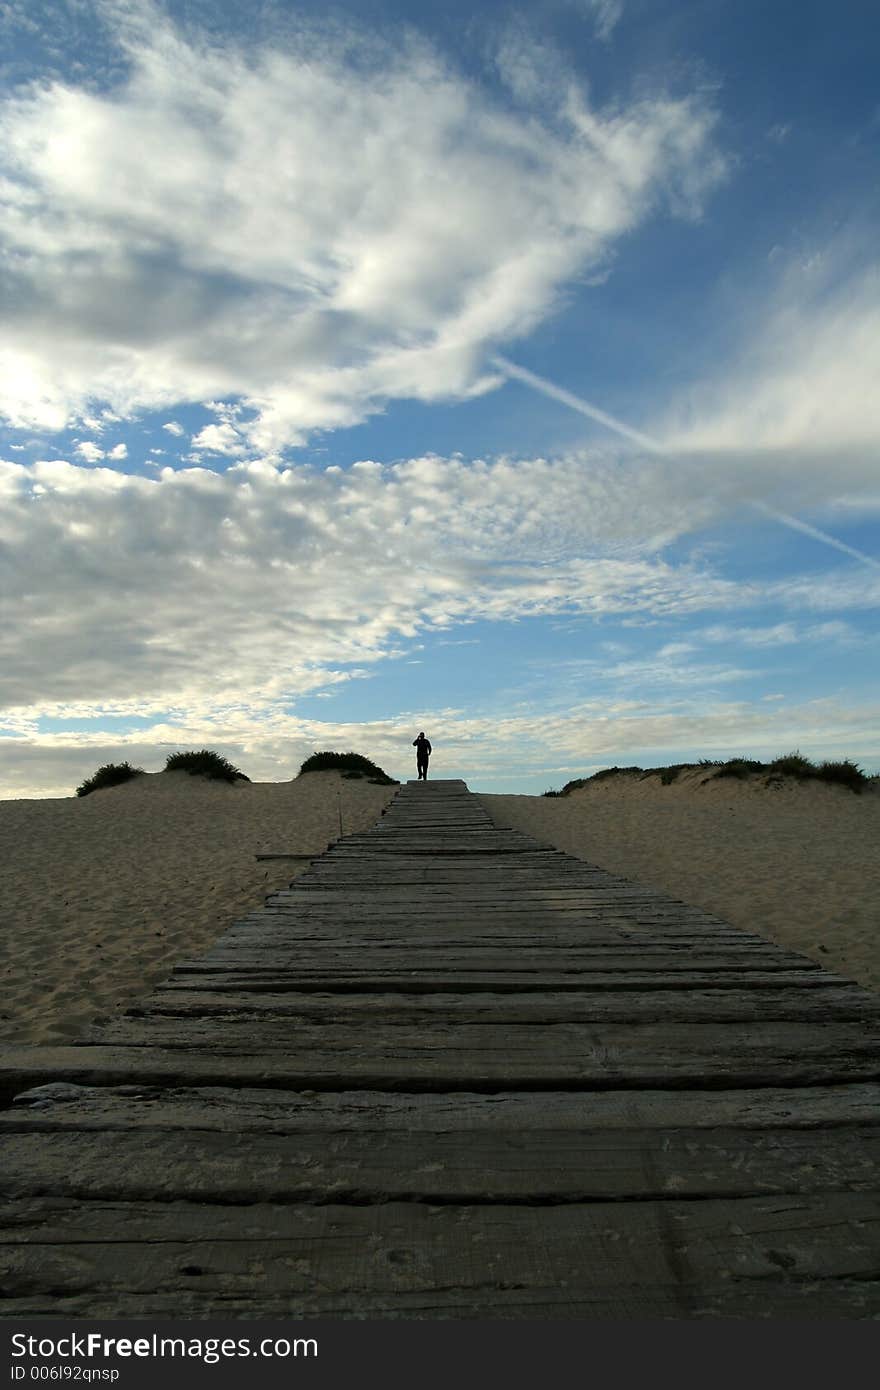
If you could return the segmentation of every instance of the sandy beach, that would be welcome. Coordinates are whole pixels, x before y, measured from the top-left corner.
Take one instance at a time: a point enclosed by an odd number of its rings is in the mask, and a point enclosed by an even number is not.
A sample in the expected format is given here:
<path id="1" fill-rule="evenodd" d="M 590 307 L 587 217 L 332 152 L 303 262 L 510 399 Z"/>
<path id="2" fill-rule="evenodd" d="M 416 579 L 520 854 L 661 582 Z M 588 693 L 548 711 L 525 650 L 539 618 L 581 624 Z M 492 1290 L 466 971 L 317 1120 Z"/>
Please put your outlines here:
<path id="1" fill-rule="evenodd" d="M 200 953 L 235 922 L 308 867 L 307 861 L 257 861 L 258 853 L 320 854 L 339 833 L 339 812 L 346 835 L 373 825 L 396 789 L 344 778 L 334 772 L 313 772 L 286 783 L 230 783 L 163 771 L 81 797 L 0 802 L 0 975 L 3 985 L 0 1007 L 0 1039 L 10 1042 L 60 1041 L 79 1035 L 94 1018 L 111 1016 L 166 977 L 175 963 Z"/>
<path id="2" fill-rule="evenodd" d="M 0 801 L 0 897 L 2 901 L 0 1039 L 10 1042 L 62 1041 L 80 1035 L 94 1019 L 112 1016 L 167 976 L 175 963 L 199 954 L 235 922 L 307 868 L 307 860 L 256 860 L 258 853 L 319 854 L 339 835 L 339 813 L 346 834 L 372 826 L 396 790 L 322 771 L 285 783 L 228 784 L 165 771 L 79 798 Z M 703 775 L 688 773 L 673 784 L 619 777 L 594 783 L 563 798 L 487 795 L 482 800 L 499 824 L 519 828 L 578 856 L 768 936 L 875 990 L 879 990 L 880 795 L 788 780 L 779 788 L 727 780 L 702 785 Z"/>
<path id="3" fill-rule="evenodd" d="M 498 825 L 521 829 L 576 856 L 712 912 L 741 928 L 758 932 L 877 992 L 880 987 L 880 796 L 876 787 L 857 795 L 843 787 L 789 778 L 768 788 L 764 778 L 706 780 L 706 769 L 681 774 L 675 782 L 663 787 L 659 777 L 616 776 L 590 783 L 562 798 L 487 795 L 481 798 Z"/>

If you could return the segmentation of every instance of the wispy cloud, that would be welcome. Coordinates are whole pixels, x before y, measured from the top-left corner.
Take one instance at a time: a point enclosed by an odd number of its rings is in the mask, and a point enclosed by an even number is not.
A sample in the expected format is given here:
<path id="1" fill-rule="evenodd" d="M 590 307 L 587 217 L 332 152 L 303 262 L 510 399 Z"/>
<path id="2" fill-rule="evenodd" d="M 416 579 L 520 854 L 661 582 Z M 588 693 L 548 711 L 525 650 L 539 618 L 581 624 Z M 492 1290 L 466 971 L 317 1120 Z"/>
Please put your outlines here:
<path id="1" fill-rule="evenodd" d="M 802 651 L 821 649 L 827 660 L 833 653 L 859 647 L 880 644 L 879 637 L 851 622 L 838 619 L 832 619 L 822 622 L 809 622 L 785 621 L 765 626 L 743 626 L 735 624 L 715 624 L 695 631 L 694 637 L 701 642 L 719 643 L 744 649 L 754 648 L 767 650 L 777 648 L 795 647 Z"/>
<path id="2" fill-rule="evenodd" d="M 759 292 L 743 290 L 744 306 L 732 357 L 677 399 L 654 429 L 668 449 L 736 460 L 748 452 L 772 461 L 801 458 L 801 483 L 810 486 L 834 449 L 841 463 L 843 484 L 858 476 L 876 491 L 875 455 L 864 456 L 880 442 L 880 395 L 875 388 L 880 375 L 880 271 L 873 246 L 832 241 L 809 255 L 782 259 L 771 283 L 759 286 Z"/>
<path id="3" fill-rule="evenodd" d="M 458 400 L 499 382 L 482 368 L 486 347 L 526 332 L 552 309 L 561 285 L 604 260 L 617 240 L 645 219 L 662 200 L 698 201 L 723 177 L 724 165 L 711 143 L 715 116 L 704 97 L 643 99 L 607 112 L 592 108 L 584 92 L 543 84 L 537 105 L 501 106 L 429 46 L 411 37 L 392 47 L 371 36 L 357 65 L 346 56 L 350 34 L 285 38 L 262 48 L 177 30 L 159 10 L 145 4 L 107 6 L 128 71 L 108 93 L 58 82 L 18 91 L 0 106 L 5 188 L 1 227 L 14 283 L 0 371 L 0 408 L 13 421 L 54 430 L 101 399 L 123 413 L 186 401 L 243 397 L 253 409 L 244 432 L 253 448 L 266 451 L 305 440 L 311 431 L 353 424 L 394 398 Z"/>
<path id="4" fill-rule="evenodd" d="M 594 403 L 496 353 L 492 361 L 506 376 L 579 413 L 648 453 L 682 461 L 697 459 L 738 465 L 726 475 L 707 474 L 702 486 L 717 496 L 727 493 L 727 507 L 736 497 L 776 522 L 880 570 L 880 559 L 854 546 L 745 490 L 753 485 L 775 499 L 781 487 L 791 488 L 792 463 L 799 466 L 797 503 L 834 502 L 842 489 L 863 482 L 874 486 L 874 451 L 880 443 L 880 413 L 874 381 L 858 352 L 853 359 L 856 381 L 851 383 L 852 404 L 858 407 L 858 419 L 838 429 L 838 399 L 820 400 L 796 432 L 790 417 L 790 434 L 783 445 L 778 437 L 769 447 L 757 431 L 748 442 L 740 419 L 735 422 L 739 448 L 706 444 L 706 431 L 732 429 L 730 421 L 698 427 L 667 440 L 634 428 Z M 771 430 L 776 431 L 785 416 L 785 394 L 791 383 L 791 368 L 786 366 L 782 378 L 767 378 L 763 387 L 779 413 L 779 421 L 774 420 Z M 872 346 L 880 374 L 880 281 L 873 273 L 866 279 L 877 284 L 877 303 L 867 309 L 867 318 L 877 330 Z M 839 373 L 842 361 L 823 356 L 814 372 Z M 816 335 L 829 337 L 840 324 L 829 325 L 826 318 L 815 323 Z M 824 440 L 815 426 L 823 410 L 829 415 Z M 829 449 L 837 449 L 837 473 L 828 474 Z M 797 387 L 803 394 L 811 376 L 807 365 L 804 382 Z M 726 389 L 737 393 L 737 381 L 727 378 Z M 848 449 L 854 435 L 863 448 Z M 835 345 L 848 361 L 841 341 Z M 863 303 L 855 313 L 865 316 Z"/>
<path id="5" fill-rule="evenodd" d="M 592 13 L 598 37 L 607 41 L 620 21 L 624 10 L 624 0 L 579 0 L 585 10 Z"/>

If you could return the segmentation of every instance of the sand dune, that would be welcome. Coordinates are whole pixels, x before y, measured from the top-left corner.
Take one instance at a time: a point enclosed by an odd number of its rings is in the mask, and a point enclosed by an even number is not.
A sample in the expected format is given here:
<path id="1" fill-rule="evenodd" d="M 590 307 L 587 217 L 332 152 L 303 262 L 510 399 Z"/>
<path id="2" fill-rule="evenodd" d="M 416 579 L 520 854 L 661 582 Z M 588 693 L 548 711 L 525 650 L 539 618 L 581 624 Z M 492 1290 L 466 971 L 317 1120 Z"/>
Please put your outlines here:
<path id="1" fill-rule="evenodd" d="M 69 1039 L 145 994 L 179 962 L 203 951 L 232 924 L 305 869 L 306 863 L 255 860 L 257 852 L 320 853 L 338 836 L 340 806 L 345 834 L 372 826 L 395 791 L 325 772 L 284 783 L 230 785 L 178 773 L 158 773 L 78 799 L 0 801 L 0 898 L 2 902 L 0 1040 L 34 1042 Z M 728 781 L 701 786 L 702 774 L 686 774 L 674 785 L 620 778 L 601 781 L 561 799 L 492 795 L 482 798 L 496 821 L 548 839 L 565 851 L 647 884 L 806 953 L 831 969 L 880 990 L 880 855 L 880 795 L 789 781 L 777 789 Z"/>
<path id="2" fill-rule="evenodd" d="M 308 864 L 254 859 L 263 852 L 321 853 L 339 833 L 340 806 L 345 834 L 373 825 L 395 789 L 343 778 L 336 772 L 311 773 L 289 783 L 220 783 L 180 772 L 162 772 L 76 798 L 0 801 L 0 980 L 0 1039 L 43 1043 L 77 1036 L 94 1017 L 108 1016 L 167 976 L 174 962 L 198 954 L 246 912 L 261 906 L 266 895 L 290 882 Z"/>
<path id="3" fill-rule="evenodd" d="M 859 795 L 839 786 L 789 779 L 768 788 L 764 779 L 706 781 L 706 770 L 682 774 L 676 782 L 664 787 L 659 779 L 618 776 L 592 783 L 562 798 L 484 795 L 483 801 L 496 822 L 546 839 L 567 852 L 717 914 L 737 926 L 763 934 L 872 989 L 880 991 L 880 795 L 875 788 Z"/>

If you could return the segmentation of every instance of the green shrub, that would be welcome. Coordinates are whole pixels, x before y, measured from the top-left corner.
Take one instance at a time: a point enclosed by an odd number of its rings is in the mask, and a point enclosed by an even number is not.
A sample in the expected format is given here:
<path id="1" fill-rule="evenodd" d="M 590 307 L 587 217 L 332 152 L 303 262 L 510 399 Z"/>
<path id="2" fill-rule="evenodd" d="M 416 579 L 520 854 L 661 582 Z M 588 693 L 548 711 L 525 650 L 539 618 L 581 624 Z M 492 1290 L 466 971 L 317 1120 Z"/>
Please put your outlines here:
<path id="1" fill-rule="evenodd" d="M 397 779 L 392 778 L 379 767 L 363 755 L 352 752 L 341 753 L 330 751 L 315 752 L 301 764 L 299 775 L 310 772 L 332 770 L 341 772 L 343 776 L 350 774 L 368 777 L 373 785 L 399 785 Z"/>
<path id="2" fill-rule="evenodd" d="M 844 785 L 859 794 L 873 779 L 869 779 L 858 765 L 848 759 L 837 761 L 823 761 L 816 770 L 814 775 L 821 780 Z"/>
<path id="3" fill-rule="evenodd" d="M 127 761 L 120 764 L 108 764 L 101 767 L 89 778 L 84 781 L 76 790 L 76 796 L 84 796 L 98 789 L 121 784 L 133 778 L 144 774 L 144 769 L 132 767 Z"/>
<path id="4" fill-rule="evenodd" d="M 557 798 L 561 796 L 562 792 L 556 789 L 548 789 L 541 795 L 544 797 L 553 798 Z"/>
<path id="5" fill-rule="evenodd" d="M 732 778 L 743 779 L 753 773 L 767 772 L 767 765 L 755 760 L 740 758 L 735 758 L 728 760 L 720 766 L 714 774 L 715 778 Z"/>
<path id="6" fill-rule="evenodd" d="M 770 764 L 770 771 L 784 775 L 799 777 L 807 777 L 815 775 L 816 769 L 814 763 L 796 750 L 793 752 L 776 759 Z"/>
<path id="7" fill-rule="evenodd" d="M 198 751 L 180 752 L 169 755 L 166 760 L 165 771 L 184 771 L 194 776 L 202 776 L 214 780 L 222 780 L 232 783 L 238 780 L 251 781 L 248 777 L 235 767 L 224 757 L 210 750 L 204 749 Z"/>
<path id="8" fill-rule="evenodd" d="M 783 776 L 793 776 L 802 779 L 817 779 L 846 786 L 857 793 L 868 787 L 880 786 L 880 776 L 868 776 L 850 759 L 823 762 L 818 766 L 796 750 L 768 763 L 744 757 L 731 758 L 722 763 L 711 759 L 701 759 L 696 762 L 675 764 L 645 770 L 637 766 L 605 768 L 587 778 L 574 779 L 566 784 L 561 791 L 549 790 L 542 794 L 546 797 L 567 795 L 571 792 L 592 783 L 616 776 L 637 776 L 642 780 L 651 777 L 659 777 L 662 785 L 670 785 L 685 770 L 707 770 L 709 775 L 701 780 L 701 785 L 715 778 L 745 779 L 754 774 L 766 774 L 770 785 L 782 785 Z"/>

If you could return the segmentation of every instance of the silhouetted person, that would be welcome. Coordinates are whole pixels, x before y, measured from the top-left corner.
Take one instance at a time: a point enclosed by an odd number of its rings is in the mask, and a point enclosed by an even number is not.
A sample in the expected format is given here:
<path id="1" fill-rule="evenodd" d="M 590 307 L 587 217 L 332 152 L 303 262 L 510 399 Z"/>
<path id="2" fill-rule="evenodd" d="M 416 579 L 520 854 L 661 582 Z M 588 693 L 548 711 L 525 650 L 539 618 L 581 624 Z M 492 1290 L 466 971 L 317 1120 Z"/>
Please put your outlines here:
<path id="1" fill-rule="evenodd" d="M 416 749 L 418 780 L 427 780 L 428 760 L 433 748 L 422 730 L 418 735 L 417 739 L 413 741 L 413 745 Z"/>

